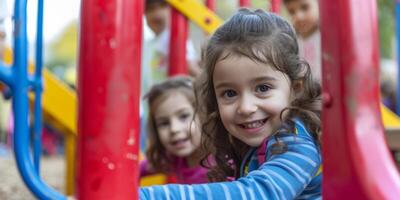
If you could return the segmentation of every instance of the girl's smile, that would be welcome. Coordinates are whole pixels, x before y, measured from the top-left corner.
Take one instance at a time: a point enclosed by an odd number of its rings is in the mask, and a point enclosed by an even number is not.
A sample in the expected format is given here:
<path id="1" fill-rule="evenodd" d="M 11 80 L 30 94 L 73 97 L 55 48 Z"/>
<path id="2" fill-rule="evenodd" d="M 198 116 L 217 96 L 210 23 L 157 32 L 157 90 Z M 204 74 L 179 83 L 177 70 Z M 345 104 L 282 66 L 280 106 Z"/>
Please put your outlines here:
<path id="1" fill-rule="evenodd" d="M 186 147 L 186 145 L 190 145 L 190 138 L 188 137 L 181 139 L 175 139 L 170 142 L 170 145 L 174 147 L 174 148 L 181 149 Z"/>
<path id="2" fill-rule="evenodd" d="M 238 125 L 245 131 L 251 134 L 256 134 L 260 132 L 264 127 L 265 123 L 267 122 L 268 118 L 264 118 L 266 119 L 257 120 L 240 124 Z"/>

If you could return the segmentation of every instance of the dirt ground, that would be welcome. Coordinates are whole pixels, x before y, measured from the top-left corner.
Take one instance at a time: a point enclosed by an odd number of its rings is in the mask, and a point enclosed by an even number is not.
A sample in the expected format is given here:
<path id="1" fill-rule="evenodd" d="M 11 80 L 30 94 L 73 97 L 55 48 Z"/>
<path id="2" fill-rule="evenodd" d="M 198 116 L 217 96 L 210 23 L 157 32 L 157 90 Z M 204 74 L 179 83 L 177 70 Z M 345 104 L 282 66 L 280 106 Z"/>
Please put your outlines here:
<path id="1" fill-rule="evenodd" d="M 32 200 L 36 199 L 26 187 L 17 171 L 15 160 L 12 154 L 9 156 L 0 156 L 0 200 Z M 64 189 L 65 162 L 63 156 L 43 157 L 41 161 L 41 175 L 45 182 L 52 187 L 59 191 L 63 193 Z"/>
<path id="2" fill-rule="evenodd" d="M 13 155 L 9 155 L 5 156 L 0 154 L 0 200 L 34 200 L 36 199 L 26 187 L 17 171 L 16 164 Z M 43 157 L 41 161 L 41 174 L 45 182 L 49 185 L 62 193 L 63 193 L 64 189 L 65 179 L 65 161 L 63 156 L 54 156 L 50 157 Z M 400 161 L 398 164 L 399 169 L 400 171 Z M 398 159 L 400 160 L 400 154 L 398 154 Z"/>

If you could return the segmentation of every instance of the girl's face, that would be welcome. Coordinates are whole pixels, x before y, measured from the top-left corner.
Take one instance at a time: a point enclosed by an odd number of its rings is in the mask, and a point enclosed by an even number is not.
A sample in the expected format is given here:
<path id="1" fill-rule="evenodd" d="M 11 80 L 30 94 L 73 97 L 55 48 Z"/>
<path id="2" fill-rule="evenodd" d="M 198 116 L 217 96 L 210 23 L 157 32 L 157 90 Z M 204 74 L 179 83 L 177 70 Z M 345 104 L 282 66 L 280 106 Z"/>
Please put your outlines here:
<path id="1" fill-rule="evenodd" d="M 214 89 L 222 122 L 225 127 L 230 134 L 250 146 L 255 147 L 259 146 L 265 138 L 269 136 L 280 127 L 281 123 L 280 116 L 282 110 L 290 105 L 292 93 L 290 80 L 285 74 L 268 65 L 256 62 L 246 57 L 229 56 L 225 59 L 217 62 L 213 75 Z"/>
<path id="2" fill-rule="evenodd" d="M 297 32 L 300 36 L 305 37 L 309 36 L 318 26 L 319 20 L 318 5 L 318 1 L 316 0 L 292 0 L 285 4 L 286 7 L 291 17 L 294 26 Z"/>
<path id="3" fill-rule="evenodd" d="M 175 90 L 171 90 L 166 97 L 159 97 L 153 104 L 151 108 L 154 114 L 154 119 L 159 138 L 161 142 L 169 153 L 179 157 L 186 157 L 192 154 L 200 145 L 200 130 L 196 123 L 192 122 L 194 111 L 194 109 L 192 105 L 185 95 Z"/>
<path id="4" fill-rule="evenodd" d="M 166 28 L 167 27 L 170 15 L 170 10 L 168 5 L 160 5 L 157 4 L 153 5 L 145 11 L 145 15 L 147 23 L 147 24 L 151 30 L 156 34 L 154 35 L 160 35 Z"/>

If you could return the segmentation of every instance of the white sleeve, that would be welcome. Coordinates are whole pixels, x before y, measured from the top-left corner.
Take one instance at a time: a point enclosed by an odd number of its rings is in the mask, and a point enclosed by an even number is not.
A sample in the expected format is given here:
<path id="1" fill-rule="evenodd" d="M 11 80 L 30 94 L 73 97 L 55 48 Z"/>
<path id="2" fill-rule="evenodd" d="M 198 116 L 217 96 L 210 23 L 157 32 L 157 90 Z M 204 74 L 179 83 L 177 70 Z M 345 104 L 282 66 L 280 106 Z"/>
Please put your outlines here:
<path id="1" fill-rule="evenodd" d="M 197 56 L 193 43 L 190 39 L 188 39 L 186 45 L 186 57 L 188 61 L 196 61 L 198 60 Z"/>
<path id="2" fill-rule="evenodd" d="M 164 30 L 156 39 L 156 41 L 155 50 L 159 53 L 165 56 L 168 56 L 169 54 L 169 48 L 170 38 L 170 34 L 168 30 Z"/>
<path id="3" fill-rule="evenodd" d="M 169 51 L 170 35 L 169 31 L 165 30 L 158 36 L 157 41 L 156 47 L 156 51 L 163 55 L 167 56 L 169 55 Z M 187 39 L 186 46 L 186 57 L 188 61 L 195 61 L 197 60 L 197 56 L 193 43 L 190 39 Z"/>

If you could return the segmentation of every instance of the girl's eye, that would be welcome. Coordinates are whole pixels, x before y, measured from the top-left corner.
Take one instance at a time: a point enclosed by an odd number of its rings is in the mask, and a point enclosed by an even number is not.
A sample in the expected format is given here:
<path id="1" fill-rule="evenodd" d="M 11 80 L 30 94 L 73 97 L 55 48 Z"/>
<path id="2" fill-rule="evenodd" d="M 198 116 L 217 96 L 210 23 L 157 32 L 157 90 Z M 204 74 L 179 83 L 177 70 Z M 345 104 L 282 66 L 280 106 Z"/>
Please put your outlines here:
<path id="1" fill-rule="evenodd" d="M 256 87 L 256 92 L 262 93 L 266 92 L 270 90 L 270 87 L 267 85 L 260 85 Z"/>
<path id="2" fill-rule="evenodd" d="M 301 5 L 301 10 L 303 11 L 307 11 L 309 9 L 309 5 L 308 4 L 305 4 Z"/>
<path id="3" fill-rule="evenodd" d="M 156 126 L 160 128 L 163 127 L 165 127 L 169 125 L 169 122 L 167 121 L 161 121 L 157 123 Z"/>
<path id="4" fill-rule="evenodd" d="M 190 116 L 191 118 L 191 114 L 187 113 L 182 113 L 184 114 L 179 115 L 179 119 L 182 121 L 186 121 Z"/>
<path id="5" fill-rule="evenodd" d="M 237 95 L 235 91 L 233 90 L 226 90 L 223 94 L 223 96 L 227 98 L 231 98 Z"/>

